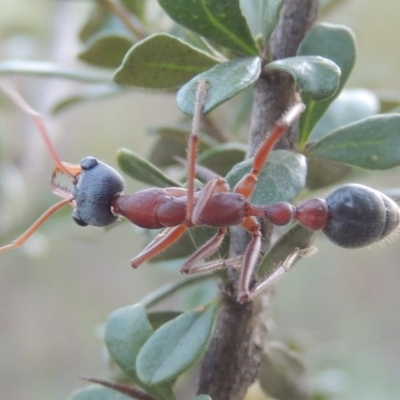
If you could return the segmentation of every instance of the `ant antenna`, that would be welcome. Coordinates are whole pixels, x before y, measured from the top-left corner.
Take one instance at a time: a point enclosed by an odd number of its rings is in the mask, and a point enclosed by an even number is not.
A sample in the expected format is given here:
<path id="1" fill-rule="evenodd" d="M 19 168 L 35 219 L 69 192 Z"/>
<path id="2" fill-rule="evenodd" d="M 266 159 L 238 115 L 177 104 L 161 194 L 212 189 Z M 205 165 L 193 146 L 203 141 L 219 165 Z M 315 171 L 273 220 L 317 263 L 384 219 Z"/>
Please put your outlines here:
<path id="1" fill-rule="evenodd" d="M 0 86 L 5 93 L 10 97 L 19 108 L 25 112 L 30 115 L 40 134 L 48 150 L 56 165 L 55 171 L 60 171 L 74 179 L 79 172 L 78 170 L 70 169 L 62 162 L 58 155 L 57 151 L 55 149 L 45 126 L 42 116 L 32 108 L 12 86 L 4 82 L 0 82 Z"/>
<path id="2" fill-rule="evenodd" d="M 19 237 L 11 243 L 0 248 L 0 253 L 16 248 L 20 246 L 25 243 L 30 236 L 45 222 L 53 213 L 63 206 L 73 201 L 72 197 L 63 200 L 55 204 L 51 207 L 41 216 Z"/>
<path id="3" fill-rule="evenodd" d="M 12 86 L 4 82 L 0 82 L 0 87 L 14 102 L 20 109 L 31 116 L 56 165 L 53 174 L 53 178 L 60 171 L 75 180 L 77 175 L 81 172 L 80 166 L 66 163 L 63 163 L 60 159 L 51 141 L 43 120 L 42 116 L 32 108 Z M 56 185 L 52 184 L 53 192 L 64 198 L 62 200 L 51 207 L 20 236 L 10 244 L 0 247 L 0 253 L 7 251 L 20 246 L 56 211 L 63 206 L 74 201 L 74 197 L 71 195 L 67 195 L 60 191 Z"/>

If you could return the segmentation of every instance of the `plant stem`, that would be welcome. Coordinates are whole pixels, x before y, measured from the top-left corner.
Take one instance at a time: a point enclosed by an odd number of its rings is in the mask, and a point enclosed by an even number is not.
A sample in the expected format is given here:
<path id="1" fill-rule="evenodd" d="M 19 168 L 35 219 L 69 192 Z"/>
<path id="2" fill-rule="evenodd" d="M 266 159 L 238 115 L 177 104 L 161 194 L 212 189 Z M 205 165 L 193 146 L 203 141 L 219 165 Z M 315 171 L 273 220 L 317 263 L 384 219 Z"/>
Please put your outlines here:
<path id="1" fill-rule="evenodd" d="M 222 306 L 218 314 L 214 334 L 202 363 L 198 393 L 210 395 L 214 400 L 242 400 L 251 384 L 256 380 L 259 373 L 260 359 L 267 336 L 266 322 L 271 312 L 273 289 L 268 289 L 253 301 L 246 304 L 237 303 L 234 289 L 238 278 L 238 272 L 232 269 L 229 273 L 229 281 L 223 289 Z M 251 157 L 255 150 L 283 113 L 294 101 L 296 94 L 293 79 L 285 73 L 262 74 L 254 88 L 255 92 L 252 113 L 247 157 Z M 281 18 L 271 40 L 270 53 L 274 60 L 294 56 L 301 41 L 316 19 L 319 4 L 319 0 L 287 0 L 281 12 Z M 250 236 L 241 229 L 231 229 L 231 242 L 230 257 L 244 254 Z M 281 148 L 290 149 L 294 147 L 295 140 L 290 133 L 277 144 Z M 264 251 L 268 248 L 272 227 L 264 223 Z"/>

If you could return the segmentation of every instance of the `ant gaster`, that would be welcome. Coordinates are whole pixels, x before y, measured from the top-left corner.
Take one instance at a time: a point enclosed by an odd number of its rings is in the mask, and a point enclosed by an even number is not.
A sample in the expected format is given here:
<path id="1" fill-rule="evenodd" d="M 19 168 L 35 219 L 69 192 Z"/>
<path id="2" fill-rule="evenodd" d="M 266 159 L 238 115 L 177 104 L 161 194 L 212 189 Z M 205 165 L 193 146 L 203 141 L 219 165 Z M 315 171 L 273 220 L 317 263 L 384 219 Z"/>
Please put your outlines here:
<path id="1" fill-rule="evenodd" d="M 266 219 L 276 225 L 285 225 L 295 219 L 310 230 L 322 230 L 329 239 L 339 246 L 350 248 L 366 246 L 387 236 L 397 228 L 400 218 L 400 209 L 395 202 L 382 193 L 362 185 L 350 184 L 342 186 L 330 193 L 325 199 L 313 198 L 296 207 L 289 203 L 282 202 L 264 206 L 255 206 L 248 201 L 256 186 L 258 177 L 270 153 L 278 139 L 288 130 L 304 109 L 304 105 L 299 101 L 290 107 L 254 154 L 251 172 L 242 178 L 231 192 L 225 179 L 218 177 L 208 181 L 201 190 L 195 191 L 196 150 L 198 139 L 198 130 L 208 88 L 208 82 L 200 81 L 197 88 L 192 130 L 188 146 L 188 164 L 187 188 L 151 188 L 131 194 L 122 194 L 124 183 L 121 175 L 112 168 L 93 157 L 85 157 L 79 165 L 65 163 L 61 161 L 51 142 L 40 114 L 33 110 L 15 90 L 5 85 L 1 86 L 20 108 L 32 117 L 55 163 L 51 184 L 52 191 L 63 199 L 48 210 L 24 233 L 12 243 L 0 248 L 0 253 L 22 245 L 43 222 L 58 209 L 66 204 L 74 206 L 73 219 L 81 226 L 91 225 L 102 227 L 112 224 L 121 215 L 136 225 L 148 229 L 165 228 L 142 252 L 131 260 L 132 267 L 136 268 L 168 247 L 181 237 L 188 228 L 195 226 L 211 226 L 219 229 L 211 239 L 201 246 L 184 262 L 180 271 L 187 274 L 210 271 L 221 267 L 225 263 L 218 261 L 196 267 L 198 262 L 210 256 L 218 250 L 229 227 L 239 225 L 251 234 L 251 239 L 244 256 L 238 286 L 238 301 L 247 301 L 261 290 L 277 281 L 288 270 L 284 266 L 254 288 L 250 288 L 250 283 L 260 251 L 261 243 L 261 231 L 257 217 Z M 73 190 L 69 191 L 60 187 L 55 181 L 59 173 L 69 176 L 73 182 Z M 301 254 L 295 251 L 289 258 L 295 258 Z M 286 260 L 288 265 L 294 261 Z"/>

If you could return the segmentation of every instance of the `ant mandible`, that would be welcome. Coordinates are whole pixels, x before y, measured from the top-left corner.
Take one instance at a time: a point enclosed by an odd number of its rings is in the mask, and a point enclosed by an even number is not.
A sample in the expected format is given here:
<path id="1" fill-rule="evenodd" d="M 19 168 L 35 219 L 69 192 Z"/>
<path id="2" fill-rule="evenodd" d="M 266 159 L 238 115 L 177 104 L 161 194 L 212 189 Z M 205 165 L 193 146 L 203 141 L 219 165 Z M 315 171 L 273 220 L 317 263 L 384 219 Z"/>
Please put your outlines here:
<path id="1" fill-rule="evenodd" d="M 12 88 L 3 84 L 2 88 L 22 110 L 32 117 L 55 163 L 51 183 L 52 191 L 63 199 L 48 210 L 25 232 L 13 242 L 0 248 L 1 252 L 21 246 L 47 218 L 64 205 L 69 204 L 74 208 L 72 217 L 78 225 L 105 227 L 115 222 L 120 215 L 142 228 L 151 229 L 165 228 L 144 250 L 130 261 L 132 267 L 136 268 L 164 250 L 180 238 L 188 228 L 196 226 L 209 226 L 218 228 L 217 233 L 190 256 L 183 264 L 181 272 L 187 274 L 211 271 L 225 265 L 221 260 L 198 266 L 198 262 L 210 256 L 218 250 L 229 227 L 239 225 L 252 235 L 243 260 L 237 295 L 239 303 L 248 301 L 266 287 L 276 282 L 286 271 L 284 264 L 264 281 L 252 288 L 250 282 L 260 253 L 261 241 L 260 225 L 257 218 L 263 218 L 276 225 L 285 225 L 294 220 L 313 231 L 322 230 L 329 239 L 339 246 L 353 248 L 365 246 L 382 239 L 394 231 L 400 223 L 400 209 L 396 203 L 384 194 L 362 185 L 350 184 L 342 186 L 330 193 L 326 198 L 312 198 L 297 207 L 289 203 L 281 202 L 264 206 L 253 205 L 248 200 L 256 187 L 258 177 L 277 140 L 289 129 L 304 110 L 304 105 L 299 101 L 292 105 L 277 122 L 274 128 L 254 154 L 251 172 L 243 176 L 231 193 L 227 180 L 219 176 L 207 182 L 201 190 L 195 190 L 196 149 L 198 140 L 198 131 L 208 88 L 208 82 L 200 81 L 197 88 L 192 130 L 189 138 L 187 168 L 187 187 L 150 188 L 131 194 L 123 194 L 124 182 L 120 174 L 106 164 L 93 157 L 85 157 L 80 164 L 69 164 L 61 161 L 50 139 L 41 116 Z M 73 187 L 71 191 L 60 187 L 55 179 L 61 173 L 72 179 Z M 290 257 L 295 258 L 300 254 L 295 251 Z"/>

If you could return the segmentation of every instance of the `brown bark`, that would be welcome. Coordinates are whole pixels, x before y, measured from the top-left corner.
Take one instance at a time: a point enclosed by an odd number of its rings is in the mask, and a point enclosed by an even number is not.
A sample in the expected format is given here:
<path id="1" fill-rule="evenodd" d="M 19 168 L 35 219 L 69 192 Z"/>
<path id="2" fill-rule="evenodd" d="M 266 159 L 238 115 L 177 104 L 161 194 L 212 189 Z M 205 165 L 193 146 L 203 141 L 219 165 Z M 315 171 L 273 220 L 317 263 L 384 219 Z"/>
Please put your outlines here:
<path id="1" fill-rule="evenodd" d="M 243 400 L 248 388 L 258 377 L 261 352 L 267 337 L 266 322 L 271 312 L 272 290 L 267 290 L 252 302 L 241 305 L 236 300 L 234 287 L 237 280 L 237 271 L 230 271 L 228 283 L 222 289 L 223 304 L 219 312 L 214 333 L 202 363 L 198 394 L 209 394 L 213 400 Z M 248 157 L 251 157 L 254 151 L 282 114 L 294 100 L 295 88 L 291 76 L 280 73 L 262 75 L 254 87 L 254 98 L 249 139 Z M 319 0 L 287 0 L 282 9 L 280 21 L 271 39 L 269 54 L 275 59 L 279 59 L 294 56 L 301 41 L 316 19 L 319 4 Z M 231 257 L 245 252 L 249 237 L 242 229 L 231 229 Z M 293 148 L 295 140 L 289 135 L 278 143 L 279 148 Z M 268 248 L 270 230 L 268 225 L 265 230 L 265 239 L 264 248 Z"/>

